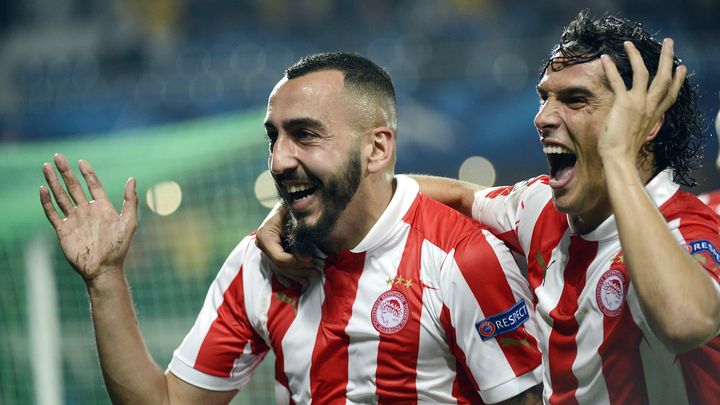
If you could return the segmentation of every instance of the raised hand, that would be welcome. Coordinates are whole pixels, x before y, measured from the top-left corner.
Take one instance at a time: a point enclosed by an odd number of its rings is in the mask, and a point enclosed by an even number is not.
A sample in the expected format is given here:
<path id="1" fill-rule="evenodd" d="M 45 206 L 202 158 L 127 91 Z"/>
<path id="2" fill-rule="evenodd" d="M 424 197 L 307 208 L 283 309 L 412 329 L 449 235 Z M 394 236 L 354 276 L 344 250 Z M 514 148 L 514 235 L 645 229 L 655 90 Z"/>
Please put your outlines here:
<path id="1" fill-rule="evenodd" d="M 598 141 L 598 150 L 602 158 L 623 156 L 635 161 L 641 148 L 656 135 L 663 123 L 663 114 L 674 104 L 687 73 L 686 66 L 678 66 L 673 75 L 673 41 L 666 38 L 663 42 L 657 73 L 648 87 L 649 74 L 640 53 L 630 41 L 624 43 L 633 72 L 632 89 L 627 89 L 613 61 L 606 54 L 601 57 L 603 67 L 611 88 L 614 94 L 614 101 L 605 123 L 605 131 Z"/>
<path id="2" fill-rule="evenodd" d="M 124 202 L 119 215 L 108 199 L 101 183 L 89 162 L 81 160 L 78 165 L 88 187 L 92 199 L 88 200 L 81 184 L 66 159 L 60 154 L 55 154 L 54 162 L 63 179 L 67 190 L 61 184 L 52 166 L 46 162 L 43 166 L 43 172 L 50 190 L 43 186 L 40 190 L 40 200 L 46 216 L 56 231 L 62 249 L 68 261 L 87 283 L 107 271 L 121 271 L 137 225 L 137 206 L 138 202 L 135 178 L 129 179 L 124 189 Z M 52 202 L 51 193 L 60 209 L 61 213 L 56 210 Z"/>

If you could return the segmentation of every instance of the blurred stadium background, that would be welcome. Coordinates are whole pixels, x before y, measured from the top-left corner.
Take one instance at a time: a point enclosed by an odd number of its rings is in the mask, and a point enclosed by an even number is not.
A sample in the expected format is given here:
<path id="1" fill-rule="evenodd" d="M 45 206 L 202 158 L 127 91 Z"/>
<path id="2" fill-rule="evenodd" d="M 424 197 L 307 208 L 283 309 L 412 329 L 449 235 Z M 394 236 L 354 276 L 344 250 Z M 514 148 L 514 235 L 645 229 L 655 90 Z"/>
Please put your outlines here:
<path id="1" fill-rule="evenodd" d="M 83 284 L 65 262 L 38 202 L 37 189 L 43 182 L 40 166 L 61 151 L 72 161 L 90 159 L 118 207 L 125 179 L 136 176 L 141 199 L 140 223 L 127 269 L 145 338 L 157 362 L 165 368 L 173 351 L 193 322 L 211 280 L 230 249 L 263 218 L 274 196 L 261 175 L 267 165 L 262 119 L 267 95 L 288 65 L 304 55 L 320 51 L 349 50 L 364 54 L 387 68 L 397 83 L 399 107 L 399 171 L 458 176 L 486 184 L 503 184 L 546 171 L 531 123 L 537 106 L 534 88 L 540 66 L 564 25 L 584 6 L 597 15 L 608 11 L 645 22 L 647 30 L 676 39 L 676 49 L 693 73 L 708 124 L 718 108 L 720 52 L 720 3 L 714 0 L 666 1 L 589 1 L 582 6 L 567 0 L 538 2 L 486 0 L 409 1 L 255 0 L 30 0 L 0 2 L 0 303 L 0 404 L 108 404 L 97 362 Z M 249 387 L 233 403 L 273 403 L 272 359 L 267 359 Z M 720 187 L 720 178 L 713 164 L 717 150 L 716 135 L 711 130 L 704 167 L 698 174 L 700 192 Z"/>

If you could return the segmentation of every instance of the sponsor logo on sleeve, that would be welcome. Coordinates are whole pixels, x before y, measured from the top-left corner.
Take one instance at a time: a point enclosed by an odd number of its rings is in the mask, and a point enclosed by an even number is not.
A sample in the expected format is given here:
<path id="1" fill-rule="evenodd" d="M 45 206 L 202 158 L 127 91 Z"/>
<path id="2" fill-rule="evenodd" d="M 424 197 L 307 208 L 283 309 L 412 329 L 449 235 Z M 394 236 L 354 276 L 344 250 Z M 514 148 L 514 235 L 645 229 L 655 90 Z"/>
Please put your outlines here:
<path id="1" fill-rule="evenodd" d="M 520 300 L 509 309 L 501 313 L 494 315 L 475 323 L 475 327 L 483 341 L 489 340 L 493 338 L 513 331 L 517 329 L 529 319 L 529 312 L 526 304 L 524 300 Z"/>
<path id="2" fill-rule="evenodd" d="M 720 253 L 710 241 L 706 240 L 698 240 L 687 244 L 686 247 L 687 251 L 698 261 L 707 266 L 711 265 L 710 261 L 712 261 L 716 264 L 713 267 L 720 265 Z"/>

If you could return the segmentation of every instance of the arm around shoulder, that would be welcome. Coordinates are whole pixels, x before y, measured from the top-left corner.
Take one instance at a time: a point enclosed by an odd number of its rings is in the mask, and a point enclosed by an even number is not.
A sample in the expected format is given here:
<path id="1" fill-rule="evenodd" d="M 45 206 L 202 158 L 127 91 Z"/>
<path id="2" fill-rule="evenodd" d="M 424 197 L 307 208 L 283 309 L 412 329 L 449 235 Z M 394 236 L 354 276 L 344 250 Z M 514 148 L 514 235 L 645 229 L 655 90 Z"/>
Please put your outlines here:
<path id="1" fill-rule="evenodd" d="M 469 217 L 472 217 L 472 209 L 476 191 L 477 192 L 487 187 L 468 182 L 444 177 L 424 175 L 412 175 L 409 176 L 419 183 L 421 192 L 433 199 L 445 204 Z"/>

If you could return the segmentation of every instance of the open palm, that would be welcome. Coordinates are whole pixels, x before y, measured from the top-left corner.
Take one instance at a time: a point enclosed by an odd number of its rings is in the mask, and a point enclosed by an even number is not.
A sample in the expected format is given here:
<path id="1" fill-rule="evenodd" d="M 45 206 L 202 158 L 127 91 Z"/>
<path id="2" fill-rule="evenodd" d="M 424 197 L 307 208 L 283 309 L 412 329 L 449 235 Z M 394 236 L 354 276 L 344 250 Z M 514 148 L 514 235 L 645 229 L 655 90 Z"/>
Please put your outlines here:
<path id="1" fill-rule="evenodd" d="M 55 229 L 61 246 L 68 261 L 86 281 L 92 280 L 106 270 L 121 269 L 128 252 L 136 226 L 137 198 L 134 179 L 130 179 L 125 187 L 123 207 L 119 215 L 107 197 L 103 187 L 88 161 L 80 161 L 79 168 L 88 186 L 92 199 L 88 200 L 81 185 L 65 158 L 58 154 L 54 160 L 56 166 L 62 177 L 67 189 L 63 188 L 52 166 L 48 164 L 43 165 L 43 172 L 50 188 L 40 187 L 40 197 L 43 208 L 48 219 Z M 56 210 L 52 202 L 53 196 L 64 217 Z"/>

